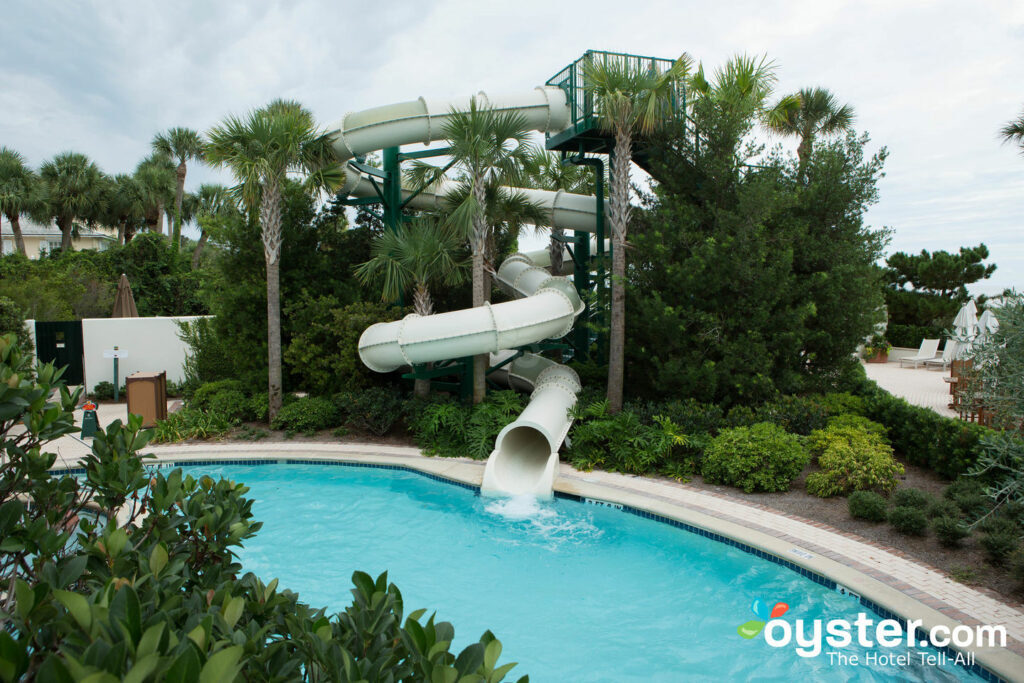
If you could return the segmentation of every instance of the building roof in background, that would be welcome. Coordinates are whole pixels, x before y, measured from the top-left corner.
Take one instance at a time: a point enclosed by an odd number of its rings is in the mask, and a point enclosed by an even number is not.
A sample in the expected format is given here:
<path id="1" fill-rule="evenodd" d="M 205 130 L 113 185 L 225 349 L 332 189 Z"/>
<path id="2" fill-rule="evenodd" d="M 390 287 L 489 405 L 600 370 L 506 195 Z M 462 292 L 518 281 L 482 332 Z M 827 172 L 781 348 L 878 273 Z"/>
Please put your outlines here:
<path id="1" fill-rule="evenodd" d="M 60 238 L 62 234 L 59 228 L 53 223 L 46 225 L 33 221 L 23 216 L 20 221 L 22 235 L 26 237 L 47 237 Z M 83 225 L 79 224 L 78 229 L 78 234 L 80 238 L 97 238 L 111 240 L 115 239 L 110 235 L 87 227 Z M 3 236 L 6 238 L 12 235 L 9 225 L 9 221 L 5 221 L 2 227 Z"/>

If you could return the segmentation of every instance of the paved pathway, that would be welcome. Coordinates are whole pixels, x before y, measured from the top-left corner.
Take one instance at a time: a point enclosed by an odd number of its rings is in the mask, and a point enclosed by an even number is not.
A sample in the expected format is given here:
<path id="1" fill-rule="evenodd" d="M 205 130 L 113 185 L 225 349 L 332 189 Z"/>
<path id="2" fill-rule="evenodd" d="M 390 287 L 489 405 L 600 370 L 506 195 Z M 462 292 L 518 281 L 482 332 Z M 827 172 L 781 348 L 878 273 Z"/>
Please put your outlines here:
<path id="1" fill-rule="evenodd" d="M 896 361 L 885 363 L 866 363 L 864 366 L 868 377 L 873 380 L 882 388 L 897 396 L 902 397 L 912 404 L 929 408 L 942 415 L 957 418 L 957 413 L 948 407 L 951 399 L 949 385 L 942 379 L 949 376 L 949 370 L 926 369 L 922 366 L 917 368 L 903 367 Z"/>

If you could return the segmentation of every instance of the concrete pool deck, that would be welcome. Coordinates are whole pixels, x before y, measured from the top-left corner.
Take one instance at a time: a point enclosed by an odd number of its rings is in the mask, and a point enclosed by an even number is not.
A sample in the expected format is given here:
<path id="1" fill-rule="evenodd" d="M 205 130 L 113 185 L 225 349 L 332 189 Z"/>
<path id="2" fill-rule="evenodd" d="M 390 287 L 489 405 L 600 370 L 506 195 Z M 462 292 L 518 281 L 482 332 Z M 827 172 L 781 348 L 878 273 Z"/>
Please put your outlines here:
<path id="1" fill-rule="evenodd" d="M 868 378 L 876 382 L 879 386 L 895 396 L 903 398 L 913 405 L 929 408 L 944 417 L 959 418 L 958 414 L 948 407 L 951 401 L 949 386 L 943 379 L 950 376 L 949 368 L 944 370 L 932 369 L 921 366 L 914 368 L 908 366 L 902 368 L 897 360 L 884 363 L 863 363 Z"/>
<path id="2" fill-rule="evenodd" d="M 906 618 L 922 619 L 925 629 L 935 625 L 1003 625 L 1007 633 L 1007 648 L 959 648 L 976 654 L 978 663 L 1007 680 L 1024 680 L 1024 612 L 987 592 L 952 581 L 937 570 L 894 550 L 820 523 L 676 482 L 602 472 L 579 472 L 563 462 L 555 488 L 562 493 L 624 505 L 714 532 L 829 578 L 891 612 Z M 314 460 L 400 466 L 476 487 L 481 484 L 485 462 L 459 458 L 432 458 L 423 456 L 417 448 L 371 444 L 292 443 L 192 444 L 146 448 L 160 461 L 181 462 L 204 460 Z M 85 443 L 65 436 L 56 446 L 59 456 L 56 467 L 73 467 L 88 448 Z"/>

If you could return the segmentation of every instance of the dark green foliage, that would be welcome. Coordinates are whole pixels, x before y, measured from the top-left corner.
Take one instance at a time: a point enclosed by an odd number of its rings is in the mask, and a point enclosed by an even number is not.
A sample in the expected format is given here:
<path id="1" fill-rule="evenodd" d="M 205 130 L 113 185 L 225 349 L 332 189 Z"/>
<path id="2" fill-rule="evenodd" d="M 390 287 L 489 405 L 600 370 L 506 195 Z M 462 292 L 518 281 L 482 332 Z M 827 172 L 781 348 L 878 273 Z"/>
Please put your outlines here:
<path id="1" fill-rule="evenodd" d="M 894 460 L 892 449 L 882 435 L 859 426 L 845 426 L 841 424 L 831 424 L 827 429 L 814 431 L 808 438 L 807 443 L 821 470 L 807 475 L 806 486 L 808 493 L 822 497 L 848 494 L 854 491 L 871 490 L 886 494 L 898 486 L 897 477 L 905 472 L 903 466 Z"/>
<path id="2" fill-rule="evenodd" d="M 987 512 L 991 506 L 991 502 L 985 494 L 984 486 L 976 477 L 960 476 L 949 486 L 943 492 L 944 497 L 956 504 L 966 519 L 975 521 Z"/>
<path id="3" fill-rule="evenodd" d="M 828 421 L 828 412 L 818 396 L 799 396 L 787 395 L 778 397 L 759 405 L 737 405 L 730 410 L 725 423 L 732 427 L 747 426 L 763 422 L 769 422 L 778 426 L 789 432 L 806 436 L 815 430 L 824 428 Z"/>
<path id="4" fill-rule="evenodd" d="M 104 381 L 96 383 L 91 394 L 95 400 L 104 401 L 113 400 L 115 393 L 115 388 L 112 382 Z M 122 397 L 124 392 L 119 392 Z"/>
<path id="5" fill-rule="evenodd" d="M 916 509 L 925 510 L 933 503 L 934 499 L 931 495 L 926 492 L 912 488 L 907 487 L 896 490 L 892 497 L 893 504 L 897 507 L 911 507 Z"/>
<path id="6" fill-rule="evenodd" d="M 943 498 L 933 498 L 926 509 L 927 516 L 932 519 L 936 519 L 942 517 L 947 517 L 959 520 L 963 515 L 961 510 L 953 501 Z"/>
<path id="7" fill-rule="evenodd" d="M 603 400 L 579 407 L 574 410 L 575 421 L 571 433 L 572 446 L 566 455 L 576 469 L 590 470 L 597 466 L 604 470 L 636 474 L 648 474 L 670 466 L 674 477 L 683 477 L 696 473 L 695 462 L 682 453 L 673 459 L 673 449 L 686 443 L 686 439 L 675 424 L 663 416 L 652 417 L 652 424 L 645 423 L 636 411 L 625 410 L 613 415 L 608 414 L 608 401 Z"/>
<path id="8" fill-rule="evenodd" d="M 858 371 L 851 353 L 871 330 L 882 302 L 880 270 L 874 265 L 882 250 L 886 235 L 864 227 L 863 214 L 875 200 L 885 151 L 868 160 L 863 154 L 867 139 L 853 137 L 817 145 L 802 183 L 793 159 L 736 148 L 701 136 L 701 145 L 679 132 L 654 148 L 651 172 L 660 182 L 630 226 L 630 268 L 627 387 L 638 394 L 689 397 L 726 405 L 762 402 L 775 395 L 842 386 Z M 723 130 L 719 115 L 709 111 L 701 127 L 712 139 Z"/>
<path id="9" fill-rule="evenodd" d="M 849 392 L 831 392 L 818 397 L 818 400 L 824 408 L 831 421 L 837 417 L 848 416 L 865 416 L 867 408 L 866 404 L 866 400 L 862 397 Z"/>
<path id="10" fill-rule="evenodd" d="M 82 477 L 50 474 L 57 456 L 47 453 L 47 442 L 75 430 L 72 410 L 81 392 L 69 393 L 52 366 L 39 367 L 37 382 L 21 380 L 29 359 L 9 343 L 13 336 L 0 340 L 0 379 L 6 386 L 0 404 L 4 435 L 16 422 L 30 427 L 17 444 L 6 442 L 0 466 L 0 583 L 13 589 L 0 595 L 6 627 L 0 631 L 0 675 L 5 680 L 57 680 L 281 681 L 303 679 L 306 674 L 329 672 L 335 681 L 502 680 L 511 665 L 498 666 L 501 645 L 489 631 L 457 654 L 450 650 L 455 628 L 420 610 L 405 614 L 401 592 L 382 574 L 376 579 L 358 571 L 353 574 L 352 604 L 333 616 L 300 602 L 298 594 L 243 572 L 237 558 L 239 547 L 259 530 L 245 485 L 220 478 L 184 476 L 181 470 L 147 470 L 139 453 L 151 436 L 140 428 L 141 418 L 131 417 L 127 426 L 116 421 L 97 434 Z M 101 515 L 85 514 L 86 500 L 100 506 Z M 79 518 L 79 529 L 66 522 Z"/>
<path id="11" fill-rule="evenodd" d="M 231 379 L 224 379 L 206 383 L 196 389 L 189 402 L 190 406 L 200 409 L 208 409 L 214 396 L 223 392 L 233 392 L 244 393 L 244 387 L 242 383 L 237 380 Z"/>
<path id="12" fill-rule="evenodd" d="M 339 426 L 339 414 L 335 405 L 331 400 L 320 397 L 309 397 L 297 399 L 283 406 L 277 415 L 271 423 L 271 428 L 291 432 L 310 433 Z"/>
<path id="13" fill-rule="evenodd" d="M 428 455 L 447 457 L 470 457 L 476 459 L 486 459 L 492 451 L 497 434 L 522 411 L 525 405 L 522 395 L 512 391 L 490 392 L 482 403 L 471 406 L 448 400 L 414 401 L 410 422 L 417 445 Z"/>
<path id="14" fill-rule="evenodd" d="M 1011 577 L 1017 582 L 1019 588 L 1024 588 L 1024 546 L 1018 546 L 1010 555 L 1008 559 L 1008 563 Z"/>
<path id="15" fill-rule="evenodd" d="M 358 339 L 369 325 L 401 318 L 401 309 L 383 304 L 363 302 L 340 306 L 334 297 L 322 297 L 318 299 L 302 298 L 286 306 L 286 316 L 294 326 L 293 339 L 284 351 L 284 358 L 301 387 L 316 395 L 332 395 L 340 391 L 356 391 L 370 386 L 380 381 L 380 375 L 367 368 L 358 357 Z"/>
<path id="16" fill-rule="evenodd" d="M 1020 545 L 1020 535 L 1018 531 L 1009 527 L 995 528 L 983 532 L 979 540 L 980 545 L 984 548 L 988 560 L 995 565 L 1003 565 L 1006 560 Z"/>
<path id="17" fill-rule="evenodd" d="M 251 399 L 240 391 L 234 390 L 224 390 L 213 395 L 209 400 L 209 411 L 225 417 L 234 422 L 247 421 L 253 419 L 254 415 L 252 410 Z"/>
<path id="18" fill-rule="evenodd" d="M 922 536 L 926 535 L 928 527 L 928 519 L 923 509 L 916 507 L 897 506 L 892 509 L 889 514 L 889 520 L 894 529 L 900 533 L 908 535 L 918 536 Z"/>
<path id="19" fill-rule="evenodd" d="M 26 353 L 32 353 L 34 349 L 32 341 L 32 336 L 25 324 L 26 316 L 22 307 L 12 300 L 0 295 L 0 335 L 14 334 L 18 344 Z"/>
<path id="20" fill-rule="evenodd" d="M 269 398 L 267 392 L 253 394 L 250 400 L 250 414 L 254 421 L 266 424 L 269 418 Z M 286 405 L 294 402 L 299 399 L 294 394 L 283 394 L 283 404 Z"/>
<path id="21" fill-rule="evenodd" d="M 940 544 L 946 547 L 951 548 L 958 547 L 963 539 L 970 535 L 970 530 L 958 517 L 944 516 L 940 516 L 934 519 L 933 526 L 933 530 Z"/>
<path id="22" fill-rule="evenodd" d="M 232 350 L 224 340 L 217 336 L 212 318 L 198 318 L 191 321 L 179 322 L 179 338 L 188 345 L 189 351 L 184 364 L 185 379 L 183 389 L 185 396 L 190 399 L 193 393 L 202 385 L 234 377 L 234 370 Z"/>
<path id="23" fill-rule="evenodd" d="M 168 414 L 167 418 L 156 423 L 153 440 L 156 443 L 172 443 L 190 439 L 200 439 L 204 440 L 221 437 L 237 425 L 238 421 L 226 415 L 209 410 L 202 410 L 186 405 L 182 410 Z"/>
<path id="24" fill-rule="evenodd" d="M 347 427 L 379 436 L 385 436 L 403 416 L 406 409 L 405 397 L 401 391 L 389 386 L 373 386 L 359 391 L 341 392 L 333 396 L 333 402 L 339 414 L 341 422 Z"/>
<path id="25" fill-rule="evenodd" d="M 887 520 L 888 515 L 888 504 L 885 498 L 879 494 L 869 491 L 855 491 L 848 497 L 848 509 L 851 516 L 855 518 L 877 523 Z"/>
<path id="26" fill-rule="evenodd" d="M 738 487 L 749 493 L 757 491 L 786 491 L 794 479 L 802 472 L 810 457 L 799 438 L 770 423 L 761 423 L 748 427 L 738 427 L 724 430 L 714 438 L 705 453 L 701 474 L 710 483 L 719 483 Z"/>
<path id="27" fill-rule="evenodd" d="M 932 325 L 928 326 L 918 325 L 907 325 L 890 323 L 886 330 L 886 335 L 891 344 L 896 347 L 913 348 L 919 348 L 921 343 L 925 339 L 943 338 L 950 325 Z M 943 313 L 940 319 L 952 320 L 955 310 L 949 314 Z"/>
<path id="28" fill-rule="evenodd" d="M 867 417 L 886 426 L 889 439 L 896 453 L 912 464 L 929 469 L 943 476 L 951 479 L 967 471 L 980 457 L 982 450 L 980 440 L 989 430 L 976 424 L 942 416 L 927 408 L 912 405 L 871 384 L 866 396 Z"/>

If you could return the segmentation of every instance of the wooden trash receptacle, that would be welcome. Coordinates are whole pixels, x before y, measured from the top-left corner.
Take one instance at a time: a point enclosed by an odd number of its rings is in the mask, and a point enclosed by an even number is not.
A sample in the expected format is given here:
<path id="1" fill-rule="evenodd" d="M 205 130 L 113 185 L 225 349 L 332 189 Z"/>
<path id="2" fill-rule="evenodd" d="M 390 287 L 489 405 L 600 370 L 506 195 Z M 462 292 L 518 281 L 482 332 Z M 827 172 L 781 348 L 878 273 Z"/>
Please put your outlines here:
<path id="1" fill-rule="evenodd" d="M 159 372 L 136 372 L 126 377 L 127 409 L 129 414 L 136 414 L 143 416 L 143 427 L 153 427 L 157 420 L 167 419 L 167 402 L 166 371 Z"/>

